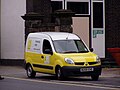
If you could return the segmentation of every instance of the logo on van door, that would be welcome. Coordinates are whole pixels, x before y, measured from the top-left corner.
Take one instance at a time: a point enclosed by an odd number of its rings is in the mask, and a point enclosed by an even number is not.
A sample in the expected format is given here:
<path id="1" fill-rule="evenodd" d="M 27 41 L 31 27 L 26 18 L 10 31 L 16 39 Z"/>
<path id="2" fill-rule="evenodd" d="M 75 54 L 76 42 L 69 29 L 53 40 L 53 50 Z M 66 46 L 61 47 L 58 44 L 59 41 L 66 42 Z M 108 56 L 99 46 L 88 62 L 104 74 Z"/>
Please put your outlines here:
<path id="1" fill-rule="evenodd" d="M 44 63 L 45 64 L 49 64 L 50 62 L 50 56 L 46 56 Z"/>
<path id="2" fill-rule="evenodd" d="M 36 39 L 29 39 L 27 45 L 27 51 L 29 52 L 40 53 L 41 51 L 40 50 L 41 44 L 40 43 L 40 39 L 34 38 Z"/>

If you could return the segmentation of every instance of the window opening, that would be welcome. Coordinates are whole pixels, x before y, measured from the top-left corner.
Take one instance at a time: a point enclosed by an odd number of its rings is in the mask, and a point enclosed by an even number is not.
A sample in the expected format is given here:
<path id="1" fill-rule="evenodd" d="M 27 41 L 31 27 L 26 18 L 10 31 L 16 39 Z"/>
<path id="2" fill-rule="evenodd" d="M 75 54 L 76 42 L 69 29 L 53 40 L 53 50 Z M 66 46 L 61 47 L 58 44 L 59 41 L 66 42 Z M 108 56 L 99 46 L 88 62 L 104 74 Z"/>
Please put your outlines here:
<path id="1" fill-rule="evenodd" d="M 43 53 L 47 53 L 45 52 L 48 51 L 48 50 L 52 52 L 52 49 L 49 41 L 48 40 L 44 40 L 43 43 Z"/>

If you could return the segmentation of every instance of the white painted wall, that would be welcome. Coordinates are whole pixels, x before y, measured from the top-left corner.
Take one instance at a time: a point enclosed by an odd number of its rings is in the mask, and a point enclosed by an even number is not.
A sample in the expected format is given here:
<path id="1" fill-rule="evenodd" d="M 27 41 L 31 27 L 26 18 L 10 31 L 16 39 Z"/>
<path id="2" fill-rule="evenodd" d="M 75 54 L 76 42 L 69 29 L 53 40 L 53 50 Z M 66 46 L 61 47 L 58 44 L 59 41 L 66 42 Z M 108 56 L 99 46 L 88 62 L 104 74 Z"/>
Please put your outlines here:
<path id="1" fill-rule="evenodd" d="M 0 1 L 0 60 L 1 58 L 1 0 Z"/>
<path id="2" fill-rule="evenodd" d="M 23 59 L 24 57 L 24 20 L 20 17 L 26 13 L 26 0 L 1 0 L 1 59 Z"/>

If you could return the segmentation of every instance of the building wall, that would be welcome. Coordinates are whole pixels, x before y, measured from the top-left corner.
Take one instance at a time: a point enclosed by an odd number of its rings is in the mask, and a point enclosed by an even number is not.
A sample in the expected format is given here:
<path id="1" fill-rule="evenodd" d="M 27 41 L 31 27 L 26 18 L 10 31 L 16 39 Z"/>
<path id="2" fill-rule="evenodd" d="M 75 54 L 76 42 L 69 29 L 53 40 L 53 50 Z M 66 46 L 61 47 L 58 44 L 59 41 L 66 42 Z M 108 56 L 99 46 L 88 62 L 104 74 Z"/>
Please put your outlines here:
<path id="1" fill-rule="evenodd" d="M 109 57 L 109 53 L 110 54 L 107 50 L 107 48 L 114 48 L 119 47 L 120 49 L 120 0 L 105 0 L 106 5 L 105 8 L 106 13 L 104 14 L 106 14 L 105 19 L 106 17 L 106 57 Z"/>
<path id="2" fill-rule="evenodd" d="M 25 38 L 24 32 L 25 28 L 24 30 L 25 25 L 24 27 L 24 20 L 20 17 L 23 16 L 25 13 L 26 15 L 26 0 L 1 0 L 1 21 L 0 19 L 1 23 L 1 28 L 0 26 L 1 34 L 1 59 L 24 59 L 24 36 Z M 93 44 L 93 49 L 96 46 L 95 52 L 99 55 L 100 54 L 101 56 L 105 56 L 104 55 L 103 51 L 104 53 L 104 44 L 102 44 L 99 42 L 104 40 L 104 38 L 102 39 L 98 39 L 101 38 L 101 34 L 100 36 L 99 34 L 96 40 L 94 46 Z M 87 33 L 84 33 L 87 34 L 87 38 L 81 35 L 85 35 L 84 34 L 80 35 L 81 37 L 86 39 L 84 40 L 87 44 L 88 46 L 90 42 L 89 39 L 89 38 L 92 39 L 92 37 L 89 37 L 88 33 L 89 34 L 93 33 L 93 31 L 91 32 L 87 32 L 89 28 L 89 26 L 88 29 L 85 29 Z M 90 1 L 88 0 L 80 0 L 81 2 L 85 1 L 90 3 Z M 89 21 L 87 22 L 85 22 L 87 26 L 90 20 L 86 19 L 85 21 Z M 101 48 L 103 48 L 103 49 L 101 49 L 101 52 L 99 49 L 98 45 L 102 46 Z M 68 1 L 80 1 L 78 0 L 65 0 Z M 102 0 L 90 0 L 93 1 L 104 1 Z M 88 14 L 88 15 L 92 14 L 90 13 L 91 9 Z M 65 1 L 63 0 L 58 0 L 59 1 Z M 52 1 L 56 1 L 56 0 L 52 0 Z M 78 31 L 73 31 L 76 32 Z M 106 0 L 108 1 L 110 0 Z M 109 3 L 111 3 L 110 1 Z M 75 23 L 77 23 L 76 21 Z M 66 9 L 66 6 L 65 7 Z M 93 30 L 93 27 L 92 28 Z M 110 42 L 110 39 L 109 40 Z M 102 52 L 102 55 L 101 54 Z"/>
<path id="3" fill-rule="evenodd" d="M 80 39 L 81 37 L 89 48 L 89 17 L 73 17 L 73 33 L 74 33 L 80 36 Z M 82 28 L 81 29 L 81 27 L 82 27 Z"/>
<path id="4" fill-rule="evenodd" d="M 1 58 L 1 0 L 0 1 L 0 60 Z"/>
<path id="5" fill-rule="evenodd" d="M 105 6 L 106 10 L 106 48 L 116 47 L 120 47 L 120 0 L 105 0 L 106 2 L 105 1 L 106 4 L 106 8 Z"/>
<path id="6" fill-rule="evenodd" d="M 1 59 L 23 59 L 24 57 L 24 22 L 22 18 L 20 17 L 26 13 L 26 0 L 1 0 Z"/>

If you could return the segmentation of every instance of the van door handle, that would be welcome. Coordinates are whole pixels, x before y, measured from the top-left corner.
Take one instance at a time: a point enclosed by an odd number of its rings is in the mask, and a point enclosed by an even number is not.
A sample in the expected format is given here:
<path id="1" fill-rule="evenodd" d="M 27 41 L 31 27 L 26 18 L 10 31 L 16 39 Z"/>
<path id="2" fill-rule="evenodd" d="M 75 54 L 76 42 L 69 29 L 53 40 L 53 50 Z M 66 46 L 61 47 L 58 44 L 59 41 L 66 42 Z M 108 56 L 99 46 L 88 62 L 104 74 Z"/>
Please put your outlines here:
<path id="1" fill-rule="evenodd" d="M 41 56 L 42 60 L 44 57 L 45 56 Z"/>

